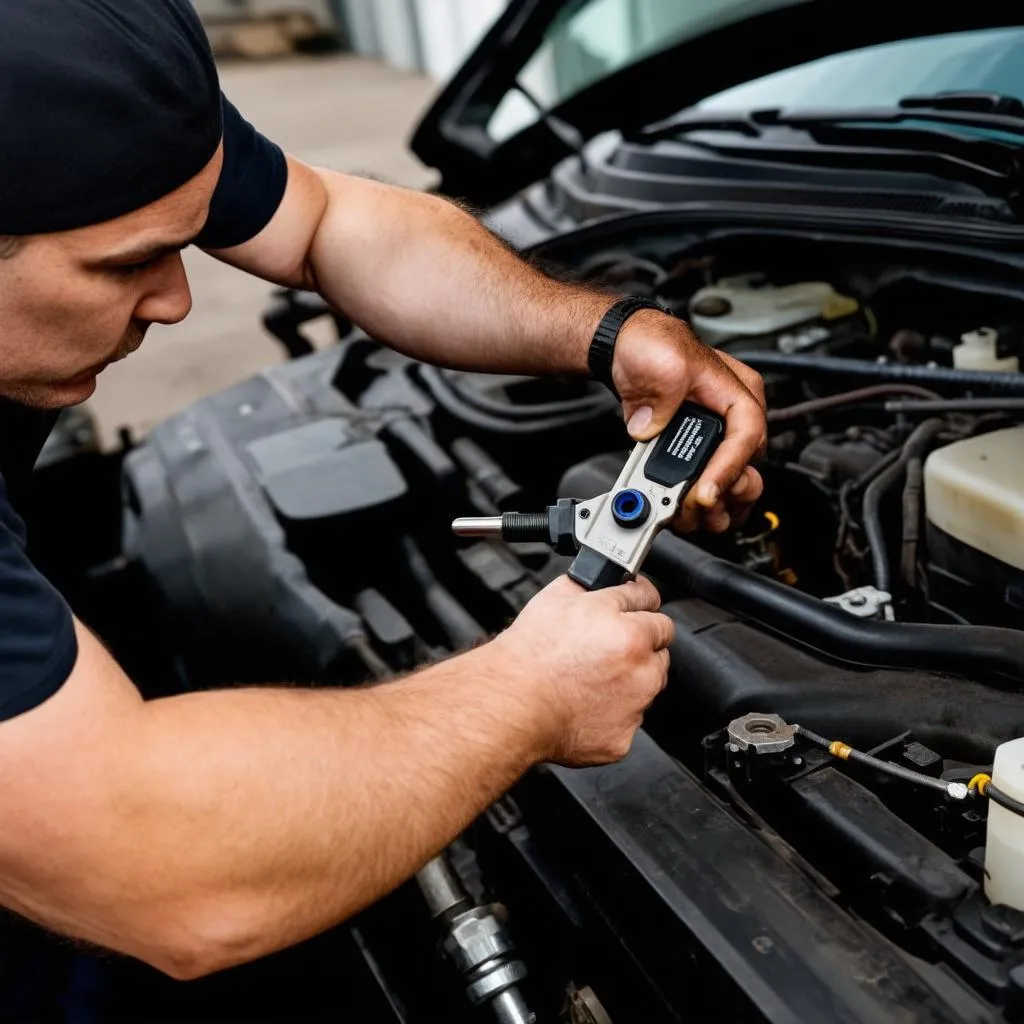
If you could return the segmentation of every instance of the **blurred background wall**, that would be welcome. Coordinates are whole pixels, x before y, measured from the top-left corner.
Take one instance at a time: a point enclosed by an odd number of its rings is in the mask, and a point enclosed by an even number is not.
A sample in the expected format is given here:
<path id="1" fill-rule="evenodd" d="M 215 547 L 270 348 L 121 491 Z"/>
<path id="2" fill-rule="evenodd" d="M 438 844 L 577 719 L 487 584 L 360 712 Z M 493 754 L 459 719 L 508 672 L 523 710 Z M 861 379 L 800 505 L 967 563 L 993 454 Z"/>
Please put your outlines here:
<path id="1" fill-rule="evenodd" d="M 506 5 L 507 0 L 193 0 L 218 47 L 225 50 L 235 49 L 240 24 L 245 23 L 242 46 L 274 46 L 270 33 L 276 23 L 287 44 L 291 39 L 303 44 L 311 38 L 323 40 L 335 33 L 342 46 L 364 56 L 379 58 L 397 69 L 423 72 L 438 82 L 448 79 Z"/>

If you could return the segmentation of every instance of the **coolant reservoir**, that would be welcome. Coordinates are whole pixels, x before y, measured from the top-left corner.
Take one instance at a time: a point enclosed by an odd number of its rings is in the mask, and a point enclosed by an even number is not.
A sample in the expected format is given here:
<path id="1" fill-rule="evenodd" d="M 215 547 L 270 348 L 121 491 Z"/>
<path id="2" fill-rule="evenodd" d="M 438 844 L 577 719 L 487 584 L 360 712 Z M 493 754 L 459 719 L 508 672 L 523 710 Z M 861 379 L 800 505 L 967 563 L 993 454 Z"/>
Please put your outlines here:
<path id="1" fill-rule="evenodd" d="M 1000 372 L 1019 372 L 1019 361 L 1016 356 L 998 357 L 998 349 L 999 333 L 992 327 L 983 327 L 974 331 L 963 334 L 958 345 L 953 348 L 952 354 L 954 367 L 958 369 Z"/>
<path id="2" fill-rule="evenodd" d="M 1003 904 L 1024 911 L 1024 818 L 998 805 L 993 801 L 989 801 L 985 865 L 985 893 L 993 904 Z M 1024 737 L 1001 744 L 995 754 L 992 783 L 1005 794 L 1019 801 L 1024 801 Z"/>
<path id="3" fill-rule="evenodd" d="M 1024 427 L 1012 427 L 956 442 L 936 450 L 927 459 L 924 472 L 926 517 L 930 526 L 942 532 L 935 540 L 943 543 L 929 543 L 934 560 L 942 561 L 948 553 L 948 538 L 970 550 L 988 556 L 1004 566 L 1024 571 Z M 996 567 L 981 559 L 976 573 L 962 567 L 964 560 L 961 552 L 954 554 L 961 566 L 956 575 L 967 577 L 991 572 Z"/>
<path id="4" fill-rule="evenodd" d="M 840 294 L 827 282 L 804 282 L 775 287 L 757 275 L 739 275 L 721 279 L 714 285 L 703 288 L 692 297 L 689 307 L 689 319 L 695 331 L 710 345 L 733 339 L 772 334 L 817 321 L 835 321 L 856 313 L 860 307 L 856 299 Z"/>

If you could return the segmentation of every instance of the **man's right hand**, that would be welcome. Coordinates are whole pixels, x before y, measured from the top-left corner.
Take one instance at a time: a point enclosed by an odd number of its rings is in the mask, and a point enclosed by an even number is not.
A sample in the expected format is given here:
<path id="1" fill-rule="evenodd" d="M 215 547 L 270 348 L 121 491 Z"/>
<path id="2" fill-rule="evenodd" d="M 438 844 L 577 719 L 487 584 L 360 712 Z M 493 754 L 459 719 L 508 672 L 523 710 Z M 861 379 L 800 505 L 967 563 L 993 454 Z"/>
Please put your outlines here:
<path id="1" fill-rule="evenodd" d="M 672 620 L 658 612 L 661 597 L 652 583 L 645 579 L 589 594 L 565 576 L 551 583 L 525 607 L 514 624 L 489 645 L 501 659 L 502 676 L 511 677 L 537 709 L 542 751 L 539 759 L 577 767 L 615 762 L 626 755 L 646 710 L 667 683 L 669 656 L 667 649 L 675 632 Z"/>

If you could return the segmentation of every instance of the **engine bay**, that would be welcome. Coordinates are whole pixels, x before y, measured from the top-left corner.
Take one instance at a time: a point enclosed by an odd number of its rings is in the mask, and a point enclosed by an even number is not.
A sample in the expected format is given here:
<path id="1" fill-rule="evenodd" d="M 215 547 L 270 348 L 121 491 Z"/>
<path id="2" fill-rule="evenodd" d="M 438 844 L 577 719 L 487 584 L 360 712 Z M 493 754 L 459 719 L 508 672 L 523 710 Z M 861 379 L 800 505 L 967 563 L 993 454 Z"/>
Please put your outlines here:
<path id="1" fill-rule="evenodd" d="M 807 1020 L 905 1021 L 1024 1020 L 1024 913 L 986 898 L 987 801 L 975 792 L 1001 745 L 1024 734 L 1024 379 L 1024 294 L 1018 266 L 978 251 L 941 252 L 891 240 L 728 229 L 696 235 L 665 226 L 640 238 L 557 241 L 537 257 L 567 275 L 613 292 L 653 296 L 690 322 L 705 341 L 764 372 L 770 421 L 764 495 L 746 522 L 721 536 L 660 537 L 647 566 L 677 627 L 669 685 L 624 765 L 580 773 L 551 768 L 536 770 L 457 842 L 451 859 L 468 892 L 504 904 L 527 977 L 523 988 L 540 1021 Z M 630 447 L 615 399 L 587 379 L 539 379 L 448 371 L 406 359 L 339 321 L 339 344 L 294 359 L 199 403 L 157 429 L 124 459 L 123 553 L 114 572 L 137 598 L 133 660 L 154 693 L 282 679 L 319 685 L 359 685 L 400 674 L 499 632 L 570 560 L 541 545 L 454 539 L 455 517 L 539 510 L 561 497 L 587 499 L 610 487 Z M 440 971 L 429 916 L 414 891 L 401 891 L 342 932 L 391 1005 L 379 1020 L 468 1020 L 455 971 Z M 295 352 L 302 322 L 327 311 L 295 302 L 272 319 Z M 162 650 L 168 672 L 144 667 Z"/>

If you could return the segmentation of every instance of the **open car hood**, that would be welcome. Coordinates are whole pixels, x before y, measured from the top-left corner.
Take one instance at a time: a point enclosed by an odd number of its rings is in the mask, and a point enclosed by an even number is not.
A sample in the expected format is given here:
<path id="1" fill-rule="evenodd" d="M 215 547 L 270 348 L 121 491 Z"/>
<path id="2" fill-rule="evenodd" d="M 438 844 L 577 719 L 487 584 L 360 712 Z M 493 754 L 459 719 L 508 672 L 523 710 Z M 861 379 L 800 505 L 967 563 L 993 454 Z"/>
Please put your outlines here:
<path id="1" fill-rule="evenodd" d="M 441 191 L 484 206 L 496 203 L 543 176 L 581 142 L 609 129 L 632 130 L 668 116 L 729 87 L 835 53 L 908 38 L 1020 24 L 1020 7 L 1004 2 L 929 7 L 926 21 L 919 7 L 890 0 L 626 0 L 513 0 L 419 124 L 411 143 L 416 156 L 442 173 Z M 602 22 L 606 34 L 610 25 L 638 34 L 634 48 L 615 35 L 611 53 L 588 47 L 587 33 Z M 552 96 L 555 102 L 541 117 L 536 108 Z M 520 80 L 534 99 L 516 89 Z"/>

